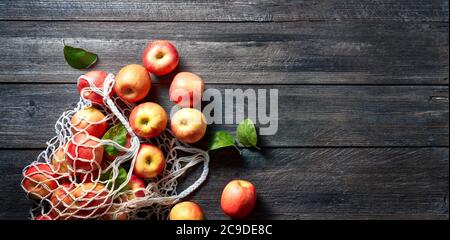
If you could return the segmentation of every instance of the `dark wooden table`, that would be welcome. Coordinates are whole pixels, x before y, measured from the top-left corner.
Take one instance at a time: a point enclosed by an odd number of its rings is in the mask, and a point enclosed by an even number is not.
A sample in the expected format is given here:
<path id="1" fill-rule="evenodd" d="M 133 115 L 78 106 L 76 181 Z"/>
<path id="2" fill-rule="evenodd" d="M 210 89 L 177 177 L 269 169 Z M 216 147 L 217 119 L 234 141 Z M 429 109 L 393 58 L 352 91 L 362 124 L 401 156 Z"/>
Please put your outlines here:
<path id="1" fill-rule="evenodd" d="M 275 136 L 260 136 L 262 151 L 244 150 L 242 157 L 232 152 L 212 153 L 211 172 L 207 182 L 191 198 L 200 203 L 209 219 L 225 219 L 219 208 L 220 192 L 227 181 L 234 178 L 253 180 L 258 190 L 258 204 L 251 218 L 264 219 L 449 219 L 449 96 L 448 92 L 449 56 L 448 0 L 322 0 L 180 1 L 122 1 L 66 0 L 58 1 L 0 0 L 0 219 L 25 219 L 30 204 L 19 186 L 22 168 L 35 159 L 54 132 L 53 125 L 63 110 L 73 107 L 78 98 L 75 79 L 84 72 L 72 69 L 64 61 L 61 41 L 99 53 L 100 60 L 96 68 L 116 73 L 125 64 L 140 62 L 140 53 L 150 39 L 169 39 L 176 44 L 182 57 L 180 69 L 198 73 L 206 82 L 208 88 L 225 89 L 279 89 L 279 130 Z M 152 96 L 165 107 L 170 106 L 167 94 L 169 78 L 155 79 Z M 210 131 L 224 129 L 234 132 L 235 125 L 209 126 Z"/>

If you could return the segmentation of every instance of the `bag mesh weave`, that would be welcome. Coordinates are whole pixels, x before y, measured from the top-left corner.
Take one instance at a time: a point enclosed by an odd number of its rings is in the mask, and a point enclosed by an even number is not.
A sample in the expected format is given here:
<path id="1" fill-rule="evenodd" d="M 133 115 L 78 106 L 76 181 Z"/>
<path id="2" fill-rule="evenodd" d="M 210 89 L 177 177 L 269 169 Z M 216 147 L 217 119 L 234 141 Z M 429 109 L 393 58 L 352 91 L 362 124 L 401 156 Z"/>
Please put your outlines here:
<path id="1" fill-rule="evenodd" d="M 23 171 L 24 178 L 21 185 L 24 190 L 28 193 L 28 197 L 35 199 L 37 204 L 30 211 L 31 217 L 41 216 L 56 219 L 167 219 L 170 206 L 187 196 L 201 185 L 208 175 L 209 156 L 207 152 L 178 141 L 167 128 L 160 136 L 149 139 L 141 139 L 136 136 L 129 124 L 127 118 L 134 106 L 110 95 L 115 81 L 114 75 L 109 74 L 106 78 L 102 89 L 97 88 L 89 77 L 83 75 L 78 78 L 88 81 L 90 85 L 82 90 L 80 99 L 75 108 L 64 112 L 59 118 L 55 125 L 56 135 L 47 142 L 47 148 L 28 166 Z M 131 177 L 139 148 L 141 143 L 150 143 L 160 148 L 165 156 L 165 168 L 162 174 L 155 178 L 146 180 L 146 188 L 131 190 L 123 190 L 127 185 Z M 98 127 L 103 122 L 107 122 L 113 125 L 120 123 L 126 128 L 131 141 L 130 147 L 124 147 L 112 140 L 102 140 L 88 134 L 88 129 Z M 82 118 L 77 122 L 71 122 L 72 116 L 81 110 L 92 107 L 91 101 L 84 98 L 84 93 L 94 93 L 103 97 L 104 104 L 94 106 L 104 114 L 105 118 L 96 122 L 90 122 Z M 201 174 L 194 183 L 180 192 L 177 190 L 178 180 L 186 171 L 199 163 L 203 163 L 203 169 Z M 124 154 L 118 156 L 112 161 L 105 161 L 102 156 L 103 148 L 107 145 L 113 146 Z M 127 179 L 119 186 L 115 186 L 120 171 L 120 167 L 124 167 L 127 171 Z M 107 172 L 111 175 L 110 179 L 102 180 L 101 176 Z M 89 156 L 87 160 L 81 156 Z M 72 149 L 68 152 L 69 144 Z"/>

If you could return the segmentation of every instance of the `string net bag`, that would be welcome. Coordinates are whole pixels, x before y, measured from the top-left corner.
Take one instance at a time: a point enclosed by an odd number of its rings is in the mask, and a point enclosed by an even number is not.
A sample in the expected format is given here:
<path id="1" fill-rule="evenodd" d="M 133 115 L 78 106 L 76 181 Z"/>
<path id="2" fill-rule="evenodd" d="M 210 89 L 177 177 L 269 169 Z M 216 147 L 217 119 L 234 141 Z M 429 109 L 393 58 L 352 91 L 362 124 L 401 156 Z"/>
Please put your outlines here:
<path id="1" fill-rule="evenodd" d="M 87 81 L 88 86 L 82 89 L 80 93 L 81 97 L 75 108 L 62 113 L 55 125 L 56 136 L 47 141 L 47 148 L 39 154 L 36 161 L 25 167 L 21 184 L 28 197 L 35 202 L 29 213 L 32 219 L 57 219 L 61 220 L 82 219 L 166 219 L 171 206 L 187 196 L 199 187 L 205 180 L 208 174 L 209 154 L 205 151 L 191 146 L 178 141 L 168 129 L 164 130 L 159 136 L 148 139 L 141 139 L 134 133 L 127 119 L 134 105 L 123 101 L 119 98 L 112 95 L 112 88 L 115 82 L 114 74 L 108 74 L 102 86 L 96 86 L 94 80 L 85 75 L 79 76 L 78 81 Z M 165 168 L 157 177 L 145 180 L 143 187 L 135 188 L 130 187 L 133 170 L 135 166 L 139 149 L 142 143 L 150 144 L 161 149 L 165 157 Z M 202 172 L 193 183 L 181 190 L 177 189 L 181 177 L 197 164 L 203 164 Z M 127 141 L 125 145 L 120 144 L 112 139 L 102 137 L 99 133 L 103 134 L 107 128 L 118 125 L 125 129 Z M 114 149 L 118 154 L 111 159 L 106 157 L 105 147 Z M 97 97 L 102 104 L 93 104 L 92 98 L 86 99 L 92 94 Z"/>

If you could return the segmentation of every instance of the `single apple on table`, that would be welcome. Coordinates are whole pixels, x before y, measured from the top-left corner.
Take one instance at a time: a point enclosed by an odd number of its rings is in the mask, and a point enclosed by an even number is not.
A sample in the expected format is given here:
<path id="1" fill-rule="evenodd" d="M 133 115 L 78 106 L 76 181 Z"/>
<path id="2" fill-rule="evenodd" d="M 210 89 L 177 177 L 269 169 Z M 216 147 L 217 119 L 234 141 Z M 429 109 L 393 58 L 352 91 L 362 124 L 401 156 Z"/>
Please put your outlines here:
<path id="1" fill-rule="evenodd" d="M 155 137 L 161 134 L 166 128 L 168 119 L 167 114 L 163 108 L 159 105 L 155 103 L 151 102 L 144 102 L 133 108 L 129 118 L 130 125 L 136 135 L 145 138 L 150 138 Z"/>
<path id="2" fill-rule="evenodd" d="M 52 191 L 58 187 L 58 182 L 56 181 L 57 175 L 53 170 L 50 164 L 46 163 L 37 163 L 28 167 L 23 174 L 24 178 L 22 182 L 23 189 L 29 194 L 29 196 L 35 199 L 42 199 L 50 196 Z"/>
<path id="3" fill-rule="evenodd" d="M 68 164 L 75 173 L 86 173 L 86 171 L 94 171 L 100 167 L 103 159 L 103 154 L 104 150 L 98 138 L 89 135 L 84 133 L 78 133 L 73 136 L 68 143 L 65 151 L 66 153 L 66 159 Z"/>
<path id="4" fill-rule="evenodd" d="M 104 105 L 103 98 L 104 97 L 100 95 L 89 89 L 91 86 L 86 78 L 82 77 L 81 77 L 78 82 L 78 92 L 83 95 L 81 96 L 85 99 L 91 100 L 92 104 Z M 101 90 L 103 89 L 105 80 L 108 75 L 106 72 L 98 70 L 94 70 L 89 72 L 83 75 L 85 76 L 91 80 L 94 86 Z M 110 98 L 113 94 L 112 90 L 109 94 Z"/>
<path id="5" fill-rule="evenodd" d="M 164 170 L 165 166 L 165 158 L 163 153 L 159 147 L 149 144 L 141 144 L 138 153 L 133 171 L 133 173 L 138 177 L 145 179 L 153 178 L 160 174 Z"/>
<path id="6" fill-rule="evenodd" d="M 198 105 L 201 101 L 204 90 L 204 83 L 202 79 L 197 75 L 193 73 L 187 72 L 179 72 L 174 78 L 170 86 L 169 92 L 170 100 L 176 104 L 182 107 L 188 108 L 189 107 L 194 107 Z"/>
<path id="7" fill-rule="evenodd" d="M 106 131 L 108 127 L 108 123 L 107 119 L 103 113 L 99 110 L 93 107 L 85 107 L 77 112 L 71 117 L 72 133 L 75 134 L 78 132 L 84 132 L 95 137 L 99 138 L 103 136 Z"/>
<path id="8" fill-rule="evenodd" d="M 144 67 L 150 72 L 158 76 L 166 75 L 174 70 L 177 66 L 179 62 L 179 55 L 177 50 L 172 43 L 166 40 L 156 40 L 148 44 L 144 51 L 142 56 Z"/>
<path id="9" fill-rule="evenodd" d="M 243 180 L 233 180 L 227 184 L 223 191 L 221 198 L 221 207 L 224 213 L 232 218 L 238 219 L 242 219 L 248 216 L 253 209 L 256 202 L 256 190 L 254 186 L 251 182 Z"/>
<path id="10" fill-rule="evenodd" d="M 198 141 L 205 135 L 207 126 L 206 119 L 202 112 L 196 109 L 192 108 L 184 108 L 179 110 L 172 116 L 171 123 L 171 129 L 176 138 L 181 141 L 187 143 L 194 143 Z"/>
<path id="11" fill-rule="evenodd" d="M 149 92 L 151 88 L 151 80 L 150 76 L 147 71 L 143 66 L 136 64 L 131 64 L 122 68 L 118 73 L 115 78 L 115 83 L 113 88 L 115 93 L 123 100 L 127 102 L 132 103 L 139 101 L 146 97 Z"/>
<path id="12" fill-rule="evenodd" d="M 203 213 L 201 207 L 197 204 L 193 202 L 187 201 L 183 202 L 181 202 L 175 205 L 171 210 L 169 215 L 169 219 L 172 220 L 203 220 L 204 218 Z"/>

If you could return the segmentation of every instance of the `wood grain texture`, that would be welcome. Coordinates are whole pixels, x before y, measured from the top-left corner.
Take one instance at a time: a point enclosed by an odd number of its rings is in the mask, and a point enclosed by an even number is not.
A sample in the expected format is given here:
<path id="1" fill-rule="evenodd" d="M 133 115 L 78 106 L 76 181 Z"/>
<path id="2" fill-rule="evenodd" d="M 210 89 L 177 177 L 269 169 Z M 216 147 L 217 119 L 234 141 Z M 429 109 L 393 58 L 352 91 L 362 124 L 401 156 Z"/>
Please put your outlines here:
<path id="1" fill-rule="evenodd" d="M 231 149 L 212 152 L 210 167 L 211 171 L 206 183 L 189 198 L 201 204 L 207 219 L 226 219 L 219 208 L 220 194 L 225 184 L 232 179 L 240 178 L 252 181 L 257 189 L 258 199 L 256 207 L 250 218 L 255 219 L 448 219 L 448 184 L 449 148 L 345 148 L 341 149 L 315 148 L 300 149 L 296 148 L 272 149 L 268 148 L 260 152 L 246 150 L 241 157 Z M 1 192 L 0 219 L 25 219 L 31 204 L 19 186 L 22 168 L 35 159 L 39 152 L 38 150 L 0 150 L 0 182 Z M 189 177 L 185 179 L 185 183 L 194 180 L 200 172 L 199 169 L 189 172 Z"/>
<path id="2" fill-rule="evenodd" d="M 260 146 L 289 146 L 293 147 L 312 146 L 448 146 L 449 115 L 448 86 L 299 86 L 279 85 L 265 86 L 243 85 L 206 85 L 207 88 L 220 90 L 222 97 L 222 104 L 225 104 L 225 89 L 248 89 L 278 89 L 278 132 L 272 136 L 260 136 Z M 43 147 L 46 141 L 54 135 L 54 124 L 63 111 L 75 106 L 79 97 L 75 84 L 2 84 L 0 88 L 0 100 L 2 107 L 0 117 L 0 143 L 2 147 L 16 148 Z M 168 84 L 154 84 L 147 100 L 159 102 L 169 113 L 173 105 L 168 98 Z M 234 132 L 236 125 L 230 124 L 222 125 L 214 124 L 209 127 L 210 131 L 223 129 Z M 223 109 L 222 113 L 224 122 L 232 119 L 235 114 L 226 115 Z M 271 102 L 267 101 L 267 107 Z"/>
<path id="3" fill-rule="evenodd" d="M 248 1 L 192 0 L 150 1 L 136 0 L 122 1 L 100 0 L 0 0 L 0 104 L 0 219 L 26 219 L 30 203 L 20 187 L 22 169 L 35 159 L 47 140 L 54 135 L 53 125 L 63 111 L 75 106 L 78 99 L 75 83 L 81 72 L 70 68 L 63 60 L 61 39 L 65 39 L 67 44 L 85 48 L 99 54 L 101 61 L 94 67 L 115 73 L 125 64 L 141 62 L 140 55 L 147 42 L 153 39 L 168 39 L 175 43 L 182 57 L 178 71 L 191 71 L 203 76 L 208 88 L 218 89 L 223 96 L 226 89 L 279 89 L 279 130 L 275 136 L 260 136 L 259 141 L 262 151 L 245 150 L 241 156 L 232 149 L 211 152 L 210 174 L 205 184 L 189 198 L 201 204 L 208 219 L 226 219 L 219 208 L 220 194 L 228 180 L 240 178 L 254 182 L 258 192 L 257 204 L 251 219 L 449 219 L 449 116 L 448 79 L 449 69 L 448 0 L 252 0 Z M 168 99 L 168 85 L 173 75 L 155 79 L 148 100 L 160 102 L 168 111 L 173 105 Z M 227 130 L 234 133 L 235 124 L 209 126 L 208 134 L 215 130 Z M 191 171 L 180 187 L 187 186 L 200 172 L 198 168 Z M 196 146 L 205 147 L 205 140 Z"/>
<path id="4" fill-rule="evenodd" d="M 274 84 L 448 84 L 449 64 L 448 23 L 385 23 L 307 22 L 285 23 L 165 23 L 67 22 L 16 22 L 0 21 L 0 51 L 3 55 L 0 59 L 0 82 L 25 82 L 29 83 L 62 82 L 73 82 L 73 76 L 81 73 L 65 63 L 62 51 L 62 38 L 67 44 L 85 48 L 98 54 L 100 58 L 96 68 L 116 72 L 125 65 L 131 63 L 142 63 L 141 54 L 147 43 L 153 39 L 170 39 L 177 46 L 181 57 L 180 70 L 192 71 L 202 76 L 207 83 Z"/>
<path id="5" fill-rule="evenodd" d="M 167 1 L 145 1 L 141 0 L 119 1 L 105 0 L 101 1 L 83 0 L 70 1 L 66 0 L 61 1 L 49 0 L 38 1 L 18 0 L 1 0 L 0 5 L 0 19 L 41 20 L 91 20 L 114 21 L 256 21 L 260 22 L 271 21 L 335 20 L 378 20 L 401 21 L 448 21 L 448 0 L 424 0 L 420 1 L 400 0 L 299 0 L 261 0 L 239 1 L 200 0 L 188 1 L 179 0 Z"/>

